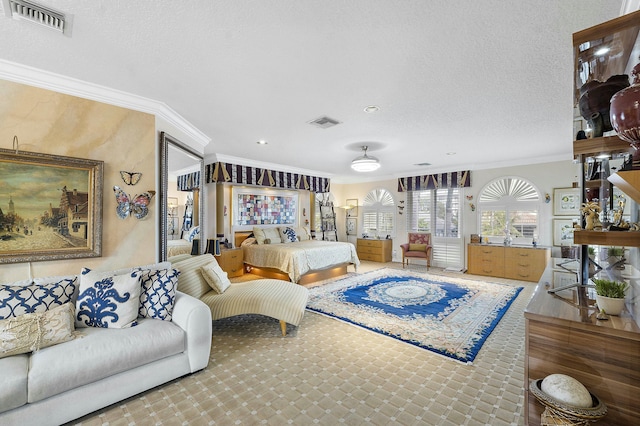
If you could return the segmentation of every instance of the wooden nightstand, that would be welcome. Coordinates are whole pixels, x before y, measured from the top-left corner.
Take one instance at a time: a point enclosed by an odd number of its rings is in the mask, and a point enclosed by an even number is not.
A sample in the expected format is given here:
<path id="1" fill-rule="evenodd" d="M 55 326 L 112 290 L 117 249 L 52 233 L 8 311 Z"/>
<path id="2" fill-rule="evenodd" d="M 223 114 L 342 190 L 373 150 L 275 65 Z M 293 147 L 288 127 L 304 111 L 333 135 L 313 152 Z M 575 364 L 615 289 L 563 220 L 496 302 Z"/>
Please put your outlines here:
<path id="1" fill-rule="evenodd" d="M 225 249 L 221 250 L 221 255 L 215 257 L 219 265 L 223 271 L 227 272 L 229 278 L 242 276 L 244 272 L 243 252 L 241 248 L 236 248 L 234 249 Z"/>
<path id="2" fill-rule="evenodd" d="M 392 239 L 357 239 L 356 251 L 360 260 L 364 260 L 380 262 L 392 262 Z"/>

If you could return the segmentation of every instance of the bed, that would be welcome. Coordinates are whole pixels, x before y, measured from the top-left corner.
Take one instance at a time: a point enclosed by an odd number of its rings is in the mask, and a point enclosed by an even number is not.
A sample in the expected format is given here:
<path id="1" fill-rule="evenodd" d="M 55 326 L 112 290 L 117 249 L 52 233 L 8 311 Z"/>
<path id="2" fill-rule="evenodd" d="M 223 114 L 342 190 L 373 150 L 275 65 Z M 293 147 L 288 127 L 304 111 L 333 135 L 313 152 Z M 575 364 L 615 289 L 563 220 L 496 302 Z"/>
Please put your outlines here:
<path id="1" fill-rule="evenodd" d="M 356 271 L 360 262 L 353 244 L 346 242 L 307 240 L 284 243 L 280 242 L 267 244 L 245 243 L 251 233 L 243 233 L 236 233 L 234 240 L 237 246 L 241 246 L 243 250 L 244 262 L 248 269 L 254 274 L 269 278 L 276 278 L 288 280 L 300 284 L 305 284 L 334 276 L 347 274 L 347 265 L 353 265 Z"/>
<path id="2" fill-rule="evenodd" d="M 192 249 L 192 243 L 187 240 L 183 239 L 176 240 L 167 240 L 167 257 L 176 256 L 182 254 L 190 254 Z"/>

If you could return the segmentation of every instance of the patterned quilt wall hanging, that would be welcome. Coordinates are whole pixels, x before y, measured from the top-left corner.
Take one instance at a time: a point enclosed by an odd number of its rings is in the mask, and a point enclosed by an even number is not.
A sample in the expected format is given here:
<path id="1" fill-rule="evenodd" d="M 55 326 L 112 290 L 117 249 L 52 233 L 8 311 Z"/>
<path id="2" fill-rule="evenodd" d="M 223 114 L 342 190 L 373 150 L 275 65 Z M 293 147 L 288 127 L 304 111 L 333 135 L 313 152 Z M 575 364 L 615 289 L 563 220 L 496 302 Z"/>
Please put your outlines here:
<path id="1" fill-rule="evenodd" d="M 408 177 L 398 178 L 398 192 L 416 191 L 425 190 L 431 190 L 444 188 L 465 187 L 471 187 L 470 171 L 461 171 L 427 175 Z"/>
<path id="2" fill-rule="evenodd" d="M 200 170 L 195 172 L 183 175 L 177 177 L 177 191 L 192 191 L 200 187 Z"/>
<path id="3" fill-rule="evenodd" d="M 318 193 L 330 192 L 330 179 L 321 177 L 305 175 L 296 173 L 277 171 L 260 168 L 220 162 L 205 165 L 205 183 L 221 183 L 242 184 L 275 188 L 306 190 Z"/>

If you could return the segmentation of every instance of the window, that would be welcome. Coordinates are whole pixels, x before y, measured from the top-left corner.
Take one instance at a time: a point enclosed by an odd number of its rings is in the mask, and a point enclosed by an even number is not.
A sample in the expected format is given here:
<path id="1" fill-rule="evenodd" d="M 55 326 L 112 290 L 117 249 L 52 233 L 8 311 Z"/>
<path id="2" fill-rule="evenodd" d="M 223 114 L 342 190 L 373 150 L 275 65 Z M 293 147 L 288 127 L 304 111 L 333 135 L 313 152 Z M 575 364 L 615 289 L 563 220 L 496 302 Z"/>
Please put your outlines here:
<path id="1" fill-rule="evenodd" d="M 408 211 L 407 218 L 407 229 L 411 231 L 416 231 L 431 232 L 434 237 L 450 237 L 459 238 L 460 201 L 461 193 L 459 188 L 447 188 L 443 189 L 407 192 Z"/>
<path id="2" fill-rule="evenodd" d="M 387 235 L 393 235 L 394 230 L 395 204 L 393 197 L 386 189 L 377 189 L 369 192 L 363 202 L 363 231 L 373 237 L 377 236 L 384 237 Z"/>
<path id="3" fill-rule="evenodd" d="M 538 234 L 539 202 L 539 194 L 536 188 L 529 182 L 523 179 L 515 177 L 504 177 L 490 183 L 481 191 L 478 201 L 480 224 L 479 230 L 483 236 L 498 236 L 503 237 L 508 226 L 511 236 L 518 237 L 534 238 Z"/>

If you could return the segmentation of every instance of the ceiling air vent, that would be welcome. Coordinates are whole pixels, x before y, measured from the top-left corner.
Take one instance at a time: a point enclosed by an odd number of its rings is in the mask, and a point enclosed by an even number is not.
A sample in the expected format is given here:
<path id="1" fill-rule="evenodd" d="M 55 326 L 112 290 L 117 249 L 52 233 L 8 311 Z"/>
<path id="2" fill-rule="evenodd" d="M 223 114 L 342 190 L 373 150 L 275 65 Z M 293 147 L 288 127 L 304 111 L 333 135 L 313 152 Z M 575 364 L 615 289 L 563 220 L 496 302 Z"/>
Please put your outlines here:
<path id="1" fill-rule="evenodd" d="M 313 120 L 308 122 L 308 123 L 318 127 L 326 129 L 327 128 L 332 127 L 341 123 L 340 121 L 331 118 L 326 116 L 324 116 Z"/>
<path id="2" fill-rule="evenodd" d="M 34 3 L 26 0 L 3 0 L 6 16 L 18 20 L 24 20 L 42 25 L 68 35 L 70 28 L 68 18 L 62 13 Z"/>

